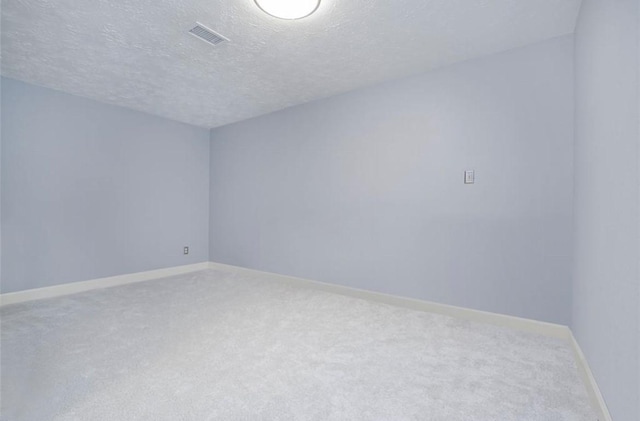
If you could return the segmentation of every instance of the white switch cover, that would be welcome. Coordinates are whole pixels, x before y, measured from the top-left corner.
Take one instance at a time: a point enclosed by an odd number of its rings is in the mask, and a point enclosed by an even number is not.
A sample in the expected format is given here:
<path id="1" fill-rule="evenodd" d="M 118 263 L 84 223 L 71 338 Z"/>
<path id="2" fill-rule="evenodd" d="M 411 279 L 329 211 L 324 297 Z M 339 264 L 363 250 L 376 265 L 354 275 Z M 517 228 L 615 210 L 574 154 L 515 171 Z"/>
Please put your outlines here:
<path id="1" fill-rule="evenodd" d="M 475 180 L 475 177 L 474 170 L 466 170 L 464 173 L 464 183 L 467 184 L 474 184 Z"/>

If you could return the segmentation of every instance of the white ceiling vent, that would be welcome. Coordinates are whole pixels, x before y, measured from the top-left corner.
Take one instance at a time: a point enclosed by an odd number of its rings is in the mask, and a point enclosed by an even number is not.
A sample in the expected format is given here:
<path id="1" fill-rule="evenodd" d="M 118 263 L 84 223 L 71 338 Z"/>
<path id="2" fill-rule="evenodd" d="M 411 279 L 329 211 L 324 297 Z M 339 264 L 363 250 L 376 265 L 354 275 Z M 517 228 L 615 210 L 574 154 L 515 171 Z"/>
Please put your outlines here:
<path id="1" fill-rule="evenodd" d="M 189 30 L 189 33 L 198 38 L 210 44 L 215 46 L 226 41 L 229 41 L 229 39 L 219 34 L 207 27 L 196 21 L 196 26 Z"/>

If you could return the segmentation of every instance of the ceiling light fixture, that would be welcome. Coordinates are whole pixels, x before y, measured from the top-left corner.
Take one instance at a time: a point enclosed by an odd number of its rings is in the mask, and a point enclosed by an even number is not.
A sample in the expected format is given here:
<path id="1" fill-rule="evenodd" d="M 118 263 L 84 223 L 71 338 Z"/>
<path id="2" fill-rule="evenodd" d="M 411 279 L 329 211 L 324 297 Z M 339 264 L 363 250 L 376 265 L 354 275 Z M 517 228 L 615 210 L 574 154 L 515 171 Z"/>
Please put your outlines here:
<path id="1" fill-rule="evenodd" d="M 320 4 L 320 0 L 254 0 L 257 6 L 266 13 L 277 18 L 292 20 L 299 19 L 309 16 L 317 10 Z"/>

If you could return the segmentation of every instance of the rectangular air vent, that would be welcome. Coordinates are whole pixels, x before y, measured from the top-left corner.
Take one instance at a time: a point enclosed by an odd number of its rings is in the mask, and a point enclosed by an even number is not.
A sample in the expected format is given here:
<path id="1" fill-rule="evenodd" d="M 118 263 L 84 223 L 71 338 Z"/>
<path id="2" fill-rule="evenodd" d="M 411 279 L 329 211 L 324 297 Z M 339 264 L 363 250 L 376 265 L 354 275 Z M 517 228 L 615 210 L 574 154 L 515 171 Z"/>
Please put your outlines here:
<path id="1" fill-rule="evenodd" d="M 230 40 L 210 29 L 198 22 L 196 22 L 196 26 L 188 31 L 189 33 L 202 40 L 210 44 L 215 46 L 221 43 Z"/>

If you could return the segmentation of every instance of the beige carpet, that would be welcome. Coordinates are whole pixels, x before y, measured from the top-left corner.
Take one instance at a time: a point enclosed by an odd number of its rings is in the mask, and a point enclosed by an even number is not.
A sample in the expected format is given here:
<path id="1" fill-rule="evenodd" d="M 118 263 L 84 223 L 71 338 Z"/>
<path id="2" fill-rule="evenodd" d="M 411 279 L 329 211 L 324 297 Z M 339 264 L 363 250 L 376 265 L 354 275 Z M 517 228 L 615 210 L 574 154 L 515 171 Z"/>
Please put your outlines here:
<path id="1" fill-rule="evenodd" d="M 1 309 L 1 420 L 337 420 L 537 420 L 596 420 L 569 348 L 563 341 L 488 325 L 371 302 L 229 272 L 211 270 L 29 303 L 6 306 Z"/>

